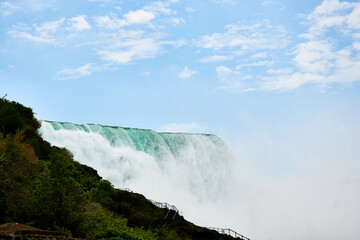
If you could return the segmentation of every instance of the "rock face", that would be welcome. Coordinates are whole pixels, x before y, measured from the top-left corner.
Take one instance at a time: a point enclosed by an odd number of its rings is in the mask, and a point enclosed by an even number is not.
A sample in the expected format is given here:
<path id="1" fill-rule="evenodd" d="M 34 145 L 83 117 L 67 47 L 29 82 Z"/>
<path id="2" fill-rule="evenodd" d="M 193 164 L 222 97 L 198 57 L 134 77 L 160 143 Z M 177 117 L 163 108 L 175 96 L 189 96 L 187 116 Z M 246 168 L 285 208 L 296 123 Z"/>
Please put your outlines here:
<path id="1" fill-rule="evenodd" d="M 50 231 L 41 230 L 33 227 L 22 224 L 16 223 L 8 223 L 0 225 L 0 240 L 73 240 L 75 239 L 62 232 Z"/>

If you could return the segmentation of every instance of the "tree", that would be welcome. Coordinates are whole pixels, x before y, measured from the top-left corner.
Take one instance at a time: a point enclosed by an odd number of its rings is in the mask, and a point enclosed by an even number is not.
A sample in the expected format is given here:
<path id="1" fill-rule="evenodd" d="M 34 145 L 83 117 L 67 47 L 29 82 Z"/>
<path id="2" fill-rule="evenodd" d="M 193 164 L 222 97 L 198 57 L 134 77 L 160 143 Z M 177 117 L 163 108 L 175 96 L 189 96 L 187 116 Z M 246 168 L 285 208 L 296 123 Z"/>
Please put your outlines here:
<path id="1" fill-rule="evenodd" d="M 77 172 L 74 166 L 71 154 L 65 149 L 59 149 L 50 153 L 50 161 L 49 166 L 50 174 L 49 178 L 51 193 L 50 193 L 53 206 L 52 206 L 54 214 L 56 217 L 56 223 L 65 227 L 75 234 L 84 216 L 86 199 L 85 194 L 81 186 L 74 178 Z"/>

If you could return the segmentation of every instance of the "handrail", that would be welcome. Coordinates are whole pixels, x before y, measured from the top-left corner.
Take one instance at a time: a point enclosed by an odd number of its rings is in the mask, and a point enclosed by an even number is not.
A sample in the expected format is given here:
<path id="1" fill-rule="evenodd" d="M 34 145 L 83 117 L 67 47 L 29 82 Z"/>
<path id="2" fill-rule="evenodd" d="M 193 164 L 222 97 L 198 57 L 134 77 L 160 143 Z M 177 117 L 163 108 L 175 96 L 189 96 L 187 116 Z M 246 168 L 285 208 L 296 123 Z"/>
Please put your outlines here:
<path id="1" fill-rule="evenodd" d="M 167 204 L 169 203 L 155 201 L 150 199 L 147 199 L 150 201 L 156 206 L 160 208 L 165 208 L 169 210 L 172 210 L 178 213 L 179 213 L 179 210 L 173 205 Z"/>
<path id="2" fill-rule="evenodd" d="M 239 238 L 242 240 L 249 240 L 251 239 L 244 236 L 229 228 L 224 229 L 224 228 L 207 227 L 203 227 L 210 230 L 214 230 L 221 234 L 226 234 L 230 236 L 235 238 Z M 160 208 L 164 208 L 166 209 L 175 211 L 175 215 L 174 215 L 173 219 L 175 218 L 176 214 L 181 215 L 182 215 L 180 211 L 173 205 L 167 204 L 169 203 L 155 201 L 150 199 L 148 199 L 151 203 Z M 127 188 L 120 188 L 120 190 L 127 191 L 133 193 L 133 192 L 131 189 Z M 166 218 L 169 212 L 168 212 L 165 217 Z"/>
<path id="3" fill-rule="evenodd" d="M 211 227 L 204 227 L 210 230 L 214 230 L 220 233 L 221 234 L 226 234 L 235 238 L 240 238 L 242 240 L 250 240 L 250 238 L 248 238 L 242 235 L 231 229 L 227 228 L 227 229 Z"/>

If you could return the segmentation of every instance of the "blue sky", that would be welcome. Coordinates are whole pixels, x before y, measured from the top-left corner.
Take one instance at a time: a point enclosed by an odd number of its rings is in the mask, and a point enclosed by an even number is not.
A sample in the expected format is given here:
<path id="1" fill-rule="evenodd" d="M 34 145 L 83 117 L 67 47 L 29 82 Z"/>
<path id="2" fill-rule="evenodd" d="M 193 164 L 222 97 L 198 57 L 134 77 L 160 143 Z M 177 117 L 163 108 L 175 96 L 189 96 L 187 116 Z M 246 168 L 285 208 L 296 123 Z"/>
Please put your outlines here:
<path id="1" fill-rule="evenodd" d="M 345 129 L 355 135 L 355 129 L 359 129 L 360 115 L 360 1 L 277 1 L 273 0 L 253 1 L 242 0 L 154 1 L 81 0 L 73 1 L 14 0 L 0 2 L 0 93 L 33 108 L 39 119 L 147 128 L 164 131 L 207 132 L 221 135 L 231 144 L 235 152 L 239 151 L 245 143 L 238 141 L 244 136 L 261 132 L 271 137 L 284 138 L 291 131 L 302 133 L 304 129 L 311 129 L 312 135 L 316 136 L 318 127 L 324 127 L 324 121 L 329 126 L 325 133 L 330 133 L 339 129 Z"/>
<path id="2" fill-rule="evenodd" d="M 239 0 L 210 0 L 128 1 L 106 0 L 13 0 L 0 2 L 0 95 L 32 107 L 39 119 L 145 128 L 162 131 L 206 132 L 221 135 L 230 143 L 249 179 L 253 179 L 249 189 L 262 189 L 264 182 L 270 182 L 271 189 L 279 189 L 279 181 L 296 182 L 288 188 L 314 186 L 307 199 L 333 199 L 333 195 L 319 193 L 326 181 L 345 184 L 334 185 L 335 196 L 347 196 L 334 201 L 345 206 L 339 216 L 324 217 L 328 222 L 327 228 L 333 230 L 342 217 L 346 217 L 344 232 L 336 230 L 332 236 L 345 236 L 355 239 L 359 232 L 352 224 L 360 221 L 360 211 L 355 203 L 360 201 L 359 184 L 360 162 L 360 2 L 331 0 L 297 1 L 265 0 L 261 1 Z M 268 221 L 253 223 L 252 228 L 285 222 L 272 220 L 274 215 L 269 209 Z M 294 210 L 304 198 L 289 198 Z M 321 204 L 309 201 L 307 205 L 311 211 Z M 325 235 L 315 234 L 321 240 Z M 265 229 L 264 236 L 269 236 Z"/>
<path id="3" fill-rule="evenodd" d="M 160 129 L 168 125 L 189 131 L 205 131 L 221 133 L 220 126 L 236 112 L 248 111 L 252 114 L 262 114 L 270 108 L 286 108 L 288 100 L 296 105 L 306 104 L 307 98 L 327 97 L 331 100 L 353 94 L 355 101 L 359 102 L 360 64 L 359 60 L 360 40 L 359 2 L 317 1 L 292 2 L 272 1 L 192 1 L 139 1 L 133 2 L 105 0 L 101 1 L 42 1 L 19 0 L 10 2 L 2 1 L 0 6 L 1 24 L 1 76 L 2 92 L 33 107 L 39 118 L 78 122 L 90 122 Z M 277 114 L 270 114 L 269 119 Z"/>

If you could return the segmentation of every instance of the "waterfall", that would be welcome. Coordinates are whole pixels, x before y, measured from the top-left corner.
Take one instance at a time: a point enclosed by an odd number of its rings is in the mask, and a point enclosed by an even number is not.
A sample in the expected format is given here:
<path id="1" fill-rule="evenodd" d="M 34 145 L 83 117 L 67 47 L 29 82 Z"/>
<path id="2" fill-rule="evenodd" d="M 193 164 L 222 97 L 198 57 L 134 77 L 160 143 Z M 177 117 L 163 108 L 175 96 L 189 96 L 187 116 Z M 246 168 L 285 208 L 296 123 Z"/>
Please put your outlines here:
<path id="1" fill-rule="evenodd" d="M 199 205 L 217 201 L 227 196 L 232 179 L 232 167 L 235 161 L 233 153 L 228 145 L 221 137 L 210 134 L 166 133 L 159 133 L 152 130 L 106 126 L 94 124 L 87 124 L 81 125 L 69 123 L 42 121 L 39 131 L 42 137 L 53 145 L 66 148 L 71 151 L 76 161 L 92 167 L 98 171 L 99 175 L 108 180 L 117 188 L 129 188 L 136 192 L 143 193 L 146 197 L 175 204 L 182 212 L 190 214 Z"/>

